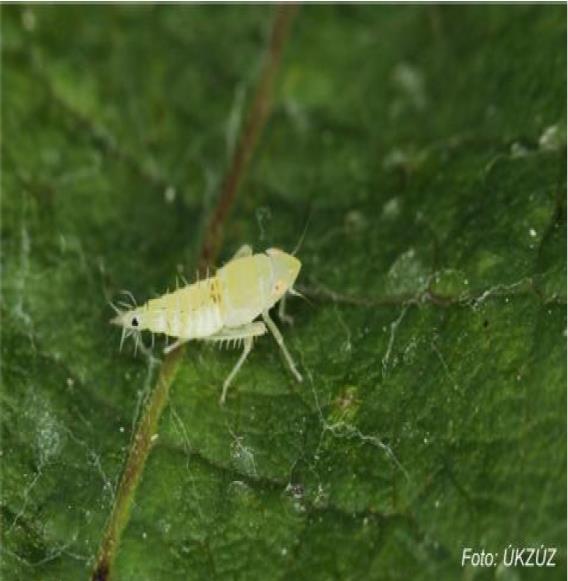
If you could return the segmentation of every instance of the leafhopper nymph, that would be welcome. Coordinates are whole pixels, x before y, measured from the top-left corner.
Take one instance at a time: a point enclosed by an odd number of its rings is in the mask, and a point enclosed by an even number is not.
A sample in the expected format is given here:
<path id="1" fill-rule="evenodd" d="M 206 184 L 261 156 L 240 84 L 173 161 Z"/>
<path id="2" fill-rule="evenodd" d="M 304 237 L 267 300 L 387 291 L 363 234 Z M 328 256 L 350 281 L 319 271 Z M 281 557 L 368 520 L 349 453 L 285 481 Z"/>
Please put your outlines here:
<path id="1" fill-rule="evenodd" d="M 283 300 L 287 293 L 294 294 L 293 286 L 301 268 L 301 262 L 294 256 L 276 248 L 270 248 L 263 253 L 253 254 L 251 247 L 245 244 L 233 258 L 212 276 L 150 300 L 142 306 L 121 311 L 115 307 L 117 315 L 111 322 L 124 328 L 122 338 L 134 334 L 138 340 L 140 331 L 147 330 L 153 333 L 162 333 L 177 340 L 165 350 L 166 354 L 189 340 L 202 340 L 214 342 L 243 343 L 243 353 L 224 382 L 220 403 L 224 404 L 228 388 L 251 351 L 254 338 L 265 334 L 268 328 L 274 337 L 281 350 L 289 368 L 297 381 L 301 382 L 302 378 L 285 344 L 281 333 L 269 314 L 269 310 L 278 302 Z"/>

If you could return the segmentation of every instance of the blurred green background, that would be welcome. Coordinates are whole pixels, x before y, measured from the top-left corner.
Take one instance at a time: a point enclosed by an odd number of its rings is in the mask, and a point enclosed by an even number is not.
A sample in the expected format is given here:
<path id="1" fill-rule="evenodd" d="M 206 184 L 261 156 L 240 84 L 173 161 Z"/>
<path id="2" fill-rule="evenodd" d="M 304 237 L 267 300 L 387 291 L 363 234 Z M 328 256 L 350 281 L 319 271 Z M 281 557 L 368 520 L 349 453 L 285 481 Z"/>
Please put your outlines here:
<path id="1" fill-rule="evenodd" d="M 294 22 L 277 79 L 273 109 L 225 231 L 223 261 L 246 241 L 260 250 L 272 245 L 293 249 L 310 214 L 311 220 L 301 252 L 301 283 L 313 304 L 294 299 L 288 305 L 295 325 L 281 327 L 307 381 L 298 387 L 288 374 L 270 337 L 259 341 L 221 408 L 217 405 L 221 384 L 239 354 L 190 344 L 178 374 L 117 555 L 113 577 L 122 580 L 257 579 L 566 579 L 566 7 L 562 5 L 406 6 L 319 6 L 302 7 Z M 257 82 L 273 16 L 274 6 L 18 6 L 2 8 L 2 579 L 74 580 L 89 578 L 137 419 L 157 376 L 158 360 L 118 348 L 119 333 L 108 325 L 110 300 L 126 287 L 142 302 L 172 286 L 179 271 L 191 279 L 206 226 Z M 464 547 L 502 554 L 507 545 L 557 547 L 556 569 L 460 566 Z"/>

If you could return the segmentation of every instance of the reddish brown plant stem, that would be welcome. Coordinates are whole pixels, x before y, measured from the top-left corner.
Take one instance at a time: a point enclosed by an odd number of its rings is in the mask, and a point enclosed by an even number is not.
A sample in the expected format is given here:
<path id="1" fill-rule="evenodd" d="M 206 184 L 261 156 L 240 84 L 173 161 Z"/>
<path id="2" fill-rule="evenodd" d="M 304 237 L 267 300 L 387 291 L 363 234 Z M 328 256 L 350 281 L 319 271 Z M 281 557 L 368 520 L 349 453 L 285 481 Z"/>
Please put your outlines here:
<path id="1" fill-rule="evenodd" d="M 239 184 L 246 172 L 255 147 L 270 112 L 274 79 L 278 69 L 286 39 L 288 35 L 291 22 L 297 9 L 294 4 L 277 6 L 268 48 L 267 56 L 263 64 L 260 80 L 229 170 L 222 185 L 222 195 L 210 219 L 202 249 L 201 258 L 201 266 L 213 264 L 221 246 L 223 235 L 223 228 L 235 199 Z"/>
<path id="2" fill-rule="evenodd" d="M 252 104 L 230 166 L 224 180 L 219 199 L 208 225 L 200 255 L 200 266 L 214 263 L 222 243 L 223 229 L 235 200 L 239 185 L 243 179 L 256 144 L 270 112 L 272 88 L 291 23 L 296 10 L 295 5 L 283 5 L 276 7 L 268 48 Z M 156 385 L 150 396 L 136 430 L 116 495 L 112 510 L 104 533 L 91 579 L 95 581 L 108 581 L 112 575 L 114 562 L 122 534 L 128 522 L 134 497 L 157 432 L 160 418 L 168 400 L 169 391 L 177 373 L 184 350 L 180 348 L 170 353 L 165 359 L 161 367 Z"/>

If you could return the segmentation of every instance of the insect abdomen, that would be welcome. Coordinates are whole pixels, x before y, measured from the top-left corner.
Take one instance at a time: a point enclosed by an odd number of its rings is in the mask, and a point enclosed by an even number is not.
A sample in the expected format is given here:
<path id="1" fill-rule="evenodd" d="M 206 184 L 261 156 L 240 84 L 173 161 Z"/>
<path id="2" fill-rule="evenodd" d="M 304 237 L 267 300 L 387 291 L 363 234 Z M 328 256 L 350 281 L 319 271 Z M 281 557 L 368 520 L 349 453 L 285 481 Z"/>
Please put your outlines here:
<path id="1" fill-rule="evenodd" d="M 153 323 L 148 326 L 152 332 L 164 333 L 172 337 L 187 339 L 207 337 L 219 331 L 223 326 L 223 320 L 220 295 L 218 291 L 218 283 L 215 276 L 188 286 L 148 302 L 148 309 Z"/>
<path id="2" fill-rule="evenodd" d="M 187 323 L 184 332 L 181 336 L 187 338 L 198 338 L 210 336 L 217 332 L 223 327 L 223 323 L 219 307 L 213 306 L 198 308 L 191 312 L 187 319 Z"/>

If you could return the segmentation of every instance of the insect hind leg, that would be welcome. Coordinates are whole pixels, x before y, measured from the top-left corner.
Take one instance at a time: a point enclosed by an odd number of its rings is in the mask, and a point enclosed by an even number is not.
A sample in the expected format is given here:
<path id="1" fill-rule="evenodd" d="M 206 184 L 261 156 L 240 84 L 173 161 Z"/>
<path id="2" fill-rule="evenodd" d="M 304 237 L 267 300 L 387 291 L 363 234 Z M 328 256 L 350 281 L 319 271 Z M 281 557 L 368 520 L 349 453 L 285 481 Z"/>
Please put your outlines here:
<path id="1" fill-rule="evenodd" d="M 303 379 L 301 375 L 298 371 L 292 358 L 285 345 L 283 337 L 278 328 L 269 315 L 268 311 L 264 311 L 262 314 L 263 319 L 269 329 L 273 335 L 282 352 L 290 370 L 297 381 L 301 383 Z"/>

